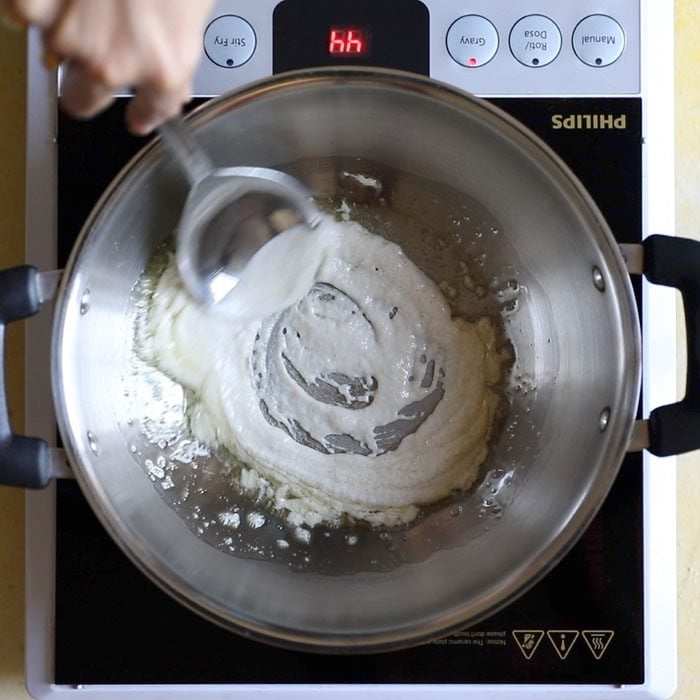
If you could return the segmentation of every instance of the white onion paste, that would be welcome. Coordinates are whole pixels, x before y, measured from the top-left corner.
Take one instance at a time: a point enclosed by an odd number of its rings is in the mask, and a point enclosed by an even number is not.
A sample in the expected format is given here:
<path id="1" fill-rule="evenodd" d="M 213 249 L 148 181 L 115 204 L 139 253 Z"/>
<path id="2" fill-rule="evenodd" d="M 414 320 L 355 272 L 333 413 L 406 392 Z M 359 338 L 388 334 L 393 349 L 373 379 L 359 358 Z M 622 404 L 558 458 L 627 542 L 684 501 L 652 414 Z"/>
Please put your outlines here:
<path id="1" fill-rule="evenodd" d="M 291 525 L 339 524 L 348 517 L 390 527 L 412 521 L 422 507 L 472 485 L 488 453 L 489 440 L 501 399 L 497 389 L 502 382 L 506 358 L 497 345 L 496 327 L 488 317 L 472 323 L 453 315 L 441 291 L 396 245 L 354 223 L 327 216 L 314 233 L 313 264 L 313 286 L 298 300 L 295 251 L 278 244 L 284 265 L 270 264 L 268 275 L 257 278 L 257 285 L 274 284 L 278 294 L 291 289 L 290 305 L 269 315 L 232 321 L 204 311 L 184 291 L 173 259 L 157 281 L 140 343 L 151 362 L 186 388 L 194 398 L 187 409 L 193 435 L 212 448 L 226 450 L 245 466 L 234 473 L 240 488 L 263 493 L 273 508 L 283 512 Z"/>

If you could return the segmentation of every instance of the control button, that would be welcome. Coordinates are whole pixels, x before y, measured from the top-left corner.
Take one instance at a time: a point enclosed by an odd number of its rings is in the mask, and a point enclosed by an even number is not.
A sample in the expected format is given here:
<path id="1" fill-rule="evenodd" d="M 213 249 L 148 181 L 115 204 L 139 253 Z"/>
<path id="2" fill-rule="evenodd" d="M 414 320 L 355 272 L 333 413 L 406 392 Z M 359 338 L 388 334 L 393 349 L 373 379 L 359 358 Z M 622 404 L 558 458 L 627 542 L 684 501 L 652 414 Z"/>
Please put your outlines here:
<path id="1" fill-rule="evenodd" d="M 248 62 L 255 52 L 257 42 L 255 33 L 252 26 L 243 18 L 233 15 L 223 15 L 213 20 L 206 29 L 204 36 L 204 50 L 210 61 L 223 68 L 237 68 Z"/>
<path id="2" fill-rule="evenodd" d="M 496 54 L 499 44 L 499 37 L 496 29 L 490 21 L 480 15 L 466 15 L 456 20 L 449 28 L 446 39 L 448 52 L 454 61 L 463 66 L 470 68 L 479 67 L 489 62 Z"/>
<path id="3" fill-rule="evenodd" d="M 573 47 L 576 54 L 581 61 L 589 66 L 598 67 L 608 66 L 614 62 L 622 55 L 625 45 L 625 35 L 623 29 L 617 21 L 606 15 L 595 14 L 584 18 L 576 27 L 573 34 Z"/>
<path id="4" fill-rule="evenodd" d="M 519 20 L 512 28 L 509 39 L 511 52 L 520 63 L 530 67 L 542 67 L 552 62 L 559 54 L 562 44 L 562 36 L 558 27 L 550 18 L 540 15 L 529 15 Z"/>

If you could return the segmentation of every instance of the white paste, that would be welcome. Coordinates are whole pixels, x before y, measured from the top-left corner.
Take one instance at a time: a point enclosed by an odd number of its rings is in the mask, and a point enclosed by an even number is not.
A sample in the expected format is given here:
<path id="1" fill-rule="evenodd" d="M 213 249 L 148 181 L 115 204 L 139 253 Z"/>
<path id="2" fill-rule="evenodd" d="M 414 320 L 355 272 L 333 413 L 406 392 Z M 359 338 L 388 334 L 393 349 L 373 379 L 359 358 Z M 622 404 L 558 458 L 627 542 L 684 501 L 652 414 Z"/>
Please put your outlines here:
<path id="1" fill-rule="evenodd" d="M 249 467 L 241 471 L 240 482 L 246 489 L 264 490 L 275 508 L 285 511 L 290 524 L 312 526 L 323 521 L 337 524 L 346 515 L 378 525 L 395 525 L 414 519 L 420 505 L 430 504 L 472 484 L 484 459 L 500 398 L 495 389 L 502 379 L 504 357 L 497 347 L 493 322 L 485 317 L 474 324 L 452 316 L 442 292 L 397 246 L 353 223 L 326 217 L 314 234 L 313 287 L 300 299 L 293 272 L 297 260 L 287 252 L 284 266 L 273 259 L 264 275 L 259 266 L 256 284 L 289 291 L 291 306 L 263 318 L 231 321 L 203 311 L 186 294 L 172 261 L 156 285 L 146 329 L 150 337 L 144 340 L 157 366 L 199 397 L 189 414 L 193 435 L 210 447 L 224 446 Z M 266 296 L 251 284 L 252 294 Z"/>

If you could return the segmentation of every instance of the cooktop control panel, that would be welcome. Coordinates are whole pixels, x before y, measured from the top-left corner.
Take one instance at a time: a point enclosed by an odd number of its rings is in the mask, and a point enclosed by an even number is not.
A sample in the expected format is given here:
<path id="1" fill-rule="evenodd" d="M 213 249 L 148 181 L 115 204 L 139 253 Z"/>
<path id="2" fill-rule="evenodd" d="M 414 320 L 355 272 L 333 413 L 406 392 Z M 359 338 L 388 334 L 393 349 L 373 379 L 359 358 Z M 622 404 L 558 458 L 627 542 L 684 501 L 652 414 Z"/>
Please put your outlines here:
<path id="1" fill-rule="evenodd" d="M 542 0 L 466 0 L 217 0 L 203 36 L 203 58 L 194 83 L 197 95 L 216 95 L 255 80 L 288 70 L 333 65 L 360 65 L 396 68 L 421 73 L 483 96 L 530 95 L 635 95 L 640 93 L 640 0 L 600 0 L 583 2 Z"/>

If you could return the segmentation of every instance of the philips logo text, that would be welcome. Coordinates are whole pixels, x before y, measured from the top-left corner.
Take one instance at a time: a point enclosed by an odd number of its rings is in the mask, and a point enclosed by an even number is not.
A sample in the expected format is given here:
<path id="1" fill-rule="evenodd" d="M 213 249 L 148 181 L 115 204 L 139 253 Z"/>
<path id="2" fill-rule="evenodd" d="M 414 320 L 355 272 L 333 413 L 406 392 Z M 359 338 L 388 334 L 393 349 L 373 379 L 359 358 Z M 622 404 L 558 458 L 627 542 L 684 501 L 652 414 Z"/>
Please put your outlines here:
<path id="1" fill-rule="evenodd" d="M 552 128 L 555 130 L 563 129 L 572 130 L 587 130 L 612 129 L 623 130 L 627 128 L 627 116 L 624 114 L 620 115 L 606 114 L 576 114 L 566 115 L 556 114 L 552 116 Z"/>

